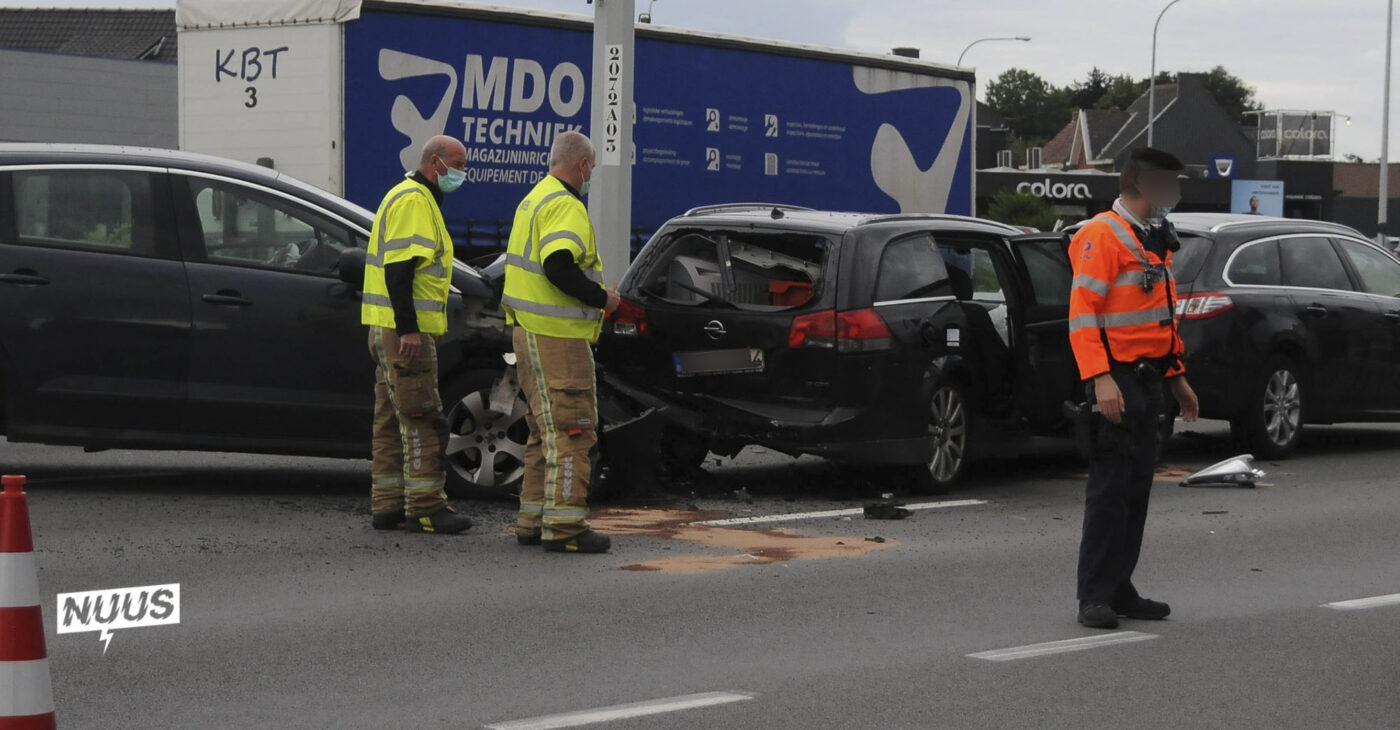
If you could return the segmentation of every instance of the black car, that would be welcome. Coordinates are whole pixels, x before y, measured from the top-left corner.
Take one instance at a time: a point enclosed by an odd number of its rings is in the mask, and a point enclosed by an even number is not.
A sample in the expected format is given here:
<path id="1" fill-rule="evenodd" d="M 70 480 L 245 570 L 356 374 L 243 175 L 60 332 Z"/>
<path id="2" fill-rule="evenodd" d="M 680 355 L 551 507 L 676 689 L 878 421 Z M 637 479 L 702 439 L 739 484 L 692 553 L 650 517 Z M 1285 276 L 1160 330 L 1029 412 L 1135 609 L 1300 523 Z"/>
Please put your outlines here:
<path id="1" fill-rule="evenodd" d="M 1323 222 L 1224 214 L 1173 214 L 1171 218 L 1183 243 L 1173 265 L 1179 292 L 1177 306 L 1189 380 L 1199 395 L 1202 417 L 1229 420 L 1236 437 L 1257 455 L 1281 459 L 1296 449 L 1304 423 L 1400 420 L 1400 259 L 1348 227 Z"/>
<path id="2" fill-rule="evenodd" d="M 598 358 L 633 396 L 664 410 L 669 423 L 663 454 L 674 469 L 694 468 L 709 451 L 728 456 L 753 443 L 791 454 L 813 454 L 848 463 L 898 466 L 921 485 L 941 488 L 957 479 L 974 457 L 1005 453 L 1030 434 L 1064 434 L 1063 402 L 1075 396 L 1078 380 L 1067 336 L 1067 309 L 1071 275 L 1064 235 L 1028 234 L 1010 226 L 960 216 L 880 215 L 822 212 L 785 206 L 741 204 L 695 209 L 668 222 L 646 245 L 619 285 L 623 303 L 606 323 Z"/>
<path id="3" fill-rule="evenodd" d="M 112 448 L 220 450 L 367 458 L 374 368 L 360 318 L 359 271 L 341 271 L 366 246 L 371 212 L 269 169 L 211 157 L 160 150 L 74 145 L 0 144 L 0 362 L 0 431 L 11 440 Z M 492 389 L 507 368 L 501 356 L 510 349 L 498 303 L 499 286 L 460 261 L 453 273 L 449 331 L 440 347 L 441 382 L 451 428 L 449 486 L 452 491 L 508 492 L 521 480 L 527 428 L 519 395 L 490 407 Z"/>

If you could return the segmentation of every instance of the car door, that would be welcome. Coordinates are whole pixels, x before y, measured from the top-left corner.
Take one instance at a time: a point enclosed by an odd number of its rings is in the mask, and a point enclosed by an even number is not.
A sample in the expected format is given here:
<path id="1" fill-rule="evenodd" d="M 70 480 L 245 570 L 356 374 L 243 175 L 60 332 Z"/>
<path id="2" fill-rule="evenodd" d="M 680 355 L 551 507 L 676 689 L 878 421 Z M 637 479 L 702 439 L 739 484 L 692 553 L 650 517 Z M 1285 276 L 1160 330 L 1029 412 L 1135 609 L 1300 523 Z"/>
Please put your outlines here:
<path id="1" fill-rule="evenodd" d="M 1390 328 L 1378 305 L 1356 292 L 1346 269 L 1331 240 L 1321 236 L 1289 236 L 1278 239 L 1283 284 L 1291 288 L 1289 295 L 1315 362 L 1307 364 L 1316 410 L 1339 417 L 1368 410 L 1369 389 L 1381 386 L 1381 373 L 1386 370 L 1385 353 L 1390 347 Z"/>
<path id="2" fill-rule="evenodd" d="M 1368 383 L 1375 396 L 1371 411 L 1400 411 L 1400 261 L 1393 255 L 1372 244 L 1350 239 L 1338 239 L 1337 243 L 1359 286 L 1377 310 L 1385 332 L 1380 339 L 1389 345 L 1377 353 L 1380 364 L 1375 379 Z"/>
<path id="3" fill-rule="evenodd" d="M 311 453 L 354 453 L 363 449 L 368 437 L 372 403 L 373 369 L 356 289 L 338 280 L 334 272 L 341 250 L 354 244 L 355 235 L 344 221 L 305 202 L 264 187 L 226 178 L 189 173 L 173 176 L 187 260 L 189 304 L 194 325 L 190 355 L 189 397 L 191 425 L 272 448 Z"/>
<path id="4" fill-rule="evenodd" d="M 1064 422 L 1063 403 L 1067 400 L 1077 403 L 1083 399 L 1082 383 L 1068 336 L 1068 312 L 1073 272 L 1067 253 L 1068 239 L 1064 234 L 1034 234 L 1008 239 L 1009 246 L 1020 272 L 1020 296 L 1015 318 L 1021 337 L 1015 348 L 1015 394 L 1019 410 L 1031 423 L 1043 429 L 1054 429 Z"/>
<path id="5" fill-rule="evenodd" d="M 190 321 L 185 278 L 168 205 L 169 193 L 163 170 L 109 166 L 35 165 L 0 170 L 0 337 L 9 434 L 16 439 L 42 439 L 99 445 L 121 438 L 126 443 L 149 438 L 152 433 L 182 433 Z"/>
<path id="6" fill-rule="evenodd" d="M 910 395 L 921 391 L 931 369 L 942 370 L 976 358 L 970 351 L 972 339 L 963 335 L 968 331 L 968 319 L 957 295 L 958 283 L 967 283 L 964 293 L 970 299 L 971 289 L 966 270 L 950 265 L 939 240 L 929 230 L 901 234 L 890 239 L 879 253 L 872 300 L 873 306 L 888 328 L 895 355 L 885 363 L 879 388 L 885 395 L 884 402 L 903 401 L 909 411 L 926 419 L 928 403 L 909 402 Z"/>

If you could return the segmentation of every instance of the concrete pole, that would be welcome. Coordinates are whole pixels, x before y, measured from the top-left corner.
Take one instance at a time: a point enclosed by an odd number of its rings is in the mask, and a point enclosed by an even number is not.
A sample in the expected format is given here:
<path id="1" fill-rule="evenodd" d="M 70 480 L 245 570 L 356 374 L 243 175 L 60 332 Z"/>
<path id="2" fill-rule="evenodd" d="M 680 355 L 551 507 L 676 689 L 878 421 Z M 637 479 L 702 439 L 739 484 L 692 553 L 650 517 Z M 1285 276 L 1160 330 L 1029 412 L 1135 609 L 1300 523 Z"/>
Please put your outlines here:
<path id="1" fill-rule="evenodd" d="M 1391 57 L 1393 30 L 1393 0 L 1388 1 L 1383 107 L 1381 155 L 1379 171 L 1378 229 L 1381 234 L 1385 234 L 1388 221 L 1388 141 L 1390 126 Z"/>
<path id="2" fill-rule="evenodd" d="M 588 206 L 604 268 L 606 283 L 616 285 L 630 262 L 632 189 L 635 58 L 635 0 L 593 0 L 595 8 L 590 138 L 596 148 L 597 166 L 592 175 Z"/>

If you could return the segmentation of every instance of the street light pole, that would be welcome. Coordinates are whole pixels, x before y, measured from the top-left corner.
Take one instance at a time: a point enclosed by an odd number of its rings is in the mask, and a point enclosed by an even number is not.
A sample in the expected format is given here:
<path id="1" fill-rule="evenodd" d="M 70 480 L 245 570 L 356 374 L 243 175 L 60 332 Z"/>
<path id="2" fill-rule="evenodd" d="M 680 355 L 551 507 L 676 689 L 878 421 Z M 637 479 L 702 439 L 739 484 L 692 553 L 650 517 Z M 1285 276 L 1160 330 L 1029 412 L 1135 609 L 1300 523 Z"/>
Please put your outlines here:
<path id="1" fill-rule="evenodd" d="M 1148 139 L 1147 144 L 1150 148 L 1153 144 L 1153 127 L 1155 120 L 1156 55 L 1157 51 L 1157 35 L 1161 20 L 1167 11 L 1181 0 L 1172 0 L 1159 14 L 1154 25 L 1152 45 L 1151 70 L 1149 80 L 1149 110 L 1147 132 Z"/>
<path id="2" fill-rule="evenodd" d="M 974 41 L 964 48 L 962 52 L 959 56 L 956 65 L 961 67 L 963 58 L 972 47 L 980 43 L 990 41 L 1016 41 L 1027 42 L 1031 41 L 1031 37 L 1019 36 L 1014 37 L 992 37 L 979 39 Z"/>
<path id="3" fill-rule="evenodd" d="M 1393 0 L 1388 0 L 1383 107 L 1381 155 L 1379 173 L 1378 230 L 1383 235 L 1388 222 L 1388 141 L 1390 124 L 1391 60 L 1393 29 Z"/>

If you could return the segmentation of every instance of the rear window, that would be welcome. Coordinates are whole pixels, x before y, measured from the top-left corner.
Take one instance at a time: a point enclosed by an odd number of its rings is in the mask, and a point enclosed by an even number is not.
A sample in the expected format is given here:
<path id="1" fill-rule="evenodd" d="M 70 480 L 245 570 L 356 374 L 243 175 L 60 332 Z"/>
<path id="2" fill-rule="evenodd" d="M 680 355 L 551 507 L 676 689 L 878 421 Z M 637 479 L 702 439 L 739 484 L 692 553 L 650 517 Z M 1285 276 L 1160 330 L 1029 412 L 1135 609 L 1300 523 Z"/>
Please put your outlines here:
<path id="1" fill-rule="evenodd" d="M 1178 282 L 1188 283 L 1192 281 L 1198 276 L 1211 249 L 1212 239 L 1207 237 L 1189 234 L 1178 231 L 1181 247 L 1172 254 L 1172 274 Z"/>
<path id="2" fill-rule="evenodd" d="M 778 311 L 802 307 L 819 295 L 828 254 L 834 247 L 829 239 L 812 234 L 703 230 L 689 229 L 665 234 L 657 243 L 656 252 L 635 290 L 640 298 L 696 307 L 732 308 L 751 311 Z"/>

